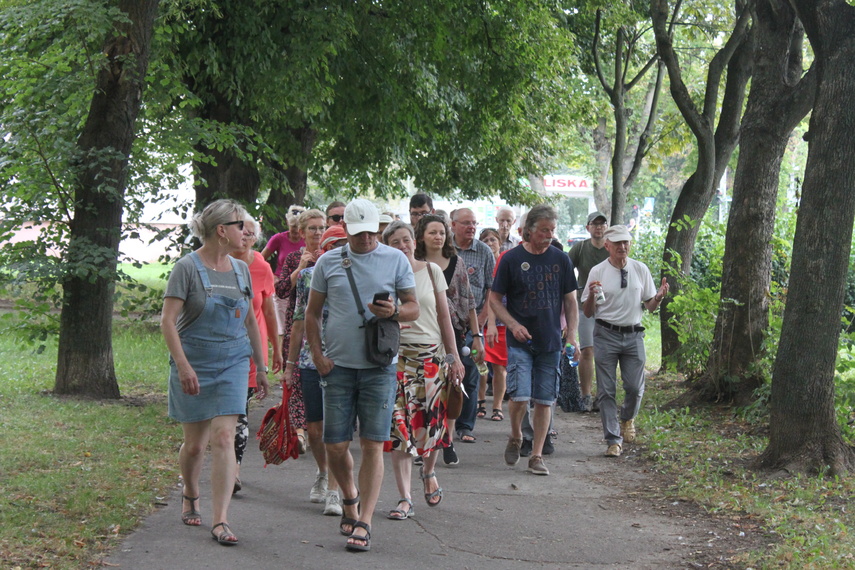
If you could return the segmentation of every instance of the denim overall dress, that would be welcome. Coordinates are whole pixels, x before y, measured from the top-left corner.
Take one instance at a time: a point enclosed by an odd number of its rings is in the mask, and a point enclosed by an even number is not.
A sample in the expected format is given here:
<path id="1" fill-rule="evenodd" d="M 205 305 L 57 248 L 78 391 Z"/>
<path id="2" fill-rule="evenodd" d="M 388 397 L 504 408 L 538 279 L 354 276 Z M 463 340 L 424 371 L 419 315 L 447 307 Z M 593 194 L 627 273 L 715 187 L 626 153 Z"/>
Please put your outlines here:
<path id="1" fill-rule="evenodd" d="M 198 271 L 206 293 L 206 300 L 203 313 L 180 334 L 180 340 L 187 359 L 198 377 L 200 388 L 199 394 L 193 396 L 183 393 L 175 361 L 170 356 L 170 374 L 168 394 L 168 417 L 183 423 L 198 422 L 224 415 L 238 415 L 246 413 L 246 398 L 248 387 L 249 361 L 252 351 L 245 327 L 245 320 L 251 308 L 249 299 L 251 292 L 235 260 L 229 257 L 239 290 L 245 293 L 239 300 L 214 294 L 207 270 L 195 252 L 190 254 Z"/>

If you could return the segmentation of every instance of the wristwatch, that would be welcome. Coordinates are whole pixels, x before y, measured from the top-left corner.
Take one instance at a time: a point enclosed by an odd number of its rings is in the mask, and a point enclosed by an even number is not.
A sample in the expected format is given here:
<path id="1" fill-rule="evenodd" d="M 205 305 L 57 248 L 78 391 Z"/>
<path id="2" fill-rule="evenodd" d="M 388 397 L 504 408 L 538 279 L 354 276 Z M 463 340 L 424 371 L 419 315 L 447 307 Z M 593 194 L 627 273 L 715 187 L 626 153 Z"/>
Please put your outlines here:
<path id="1" fill-rule="evenodd" d="M 266 365 L 261 368 L 265 374 L 269 373 L 269 367 Z"/>
<path id="2" fill-rule="evenodd" d="M 396 303 L 394 312 L 390 319 L 394 320 L 398 320 L 397 319 L 399 315 L 399 308 L 397 304 Z"/>

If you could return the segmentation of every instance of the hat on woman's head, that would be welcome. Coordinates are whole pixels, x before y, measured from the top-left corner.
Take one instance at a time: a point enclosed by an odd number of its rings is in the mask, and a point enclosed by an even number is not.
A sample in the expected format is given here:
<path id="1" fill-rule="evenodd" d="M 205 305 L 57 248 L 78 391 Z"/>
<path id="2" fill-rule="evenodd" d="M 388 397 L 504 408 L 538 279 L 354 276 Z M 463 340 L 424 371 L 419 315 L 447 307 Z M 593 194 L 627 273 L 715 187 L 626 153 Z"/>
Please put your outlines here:
<path id="1" fill-rule="evenodd" d="M 324 233 L 321 239 L 321 249 L 327 252 L 328 246 L 332 245 L 336 242 L 347 237 L 344 229 L 340 226 L 330 226 Z"/>

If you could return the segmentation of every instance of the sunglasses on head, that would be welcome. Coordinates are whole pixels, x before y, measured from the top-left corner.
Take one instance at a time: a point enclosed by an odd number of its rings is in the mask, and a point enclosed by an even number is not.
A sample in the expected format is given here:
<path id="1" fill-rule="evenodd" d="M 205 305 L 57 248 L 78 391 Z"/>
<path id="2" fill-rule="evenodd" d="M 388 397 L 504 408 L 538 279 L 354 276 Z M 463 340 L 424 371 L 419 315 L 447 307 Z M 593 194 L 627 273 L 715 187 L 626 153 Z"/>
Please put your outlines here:
<path id="1" fill-rule="evenodd" d="M 343 215 L 337 215 L 332 215 L 328 216 L 329 218 L 330 219 L 335 222 L 339 222 L 343 219 Z"/>
<path id="2" fill-rule="evenodd" d="M 244 227 L 244 221 L 242 220 L 236 220 L 238 221 L 233 221 L 222 224 L 227 226 L 230 225 L 237 225 L 239 230 L 243 231 Z"/>
<path id="3" fill-rule="evenodd" d="M 621 274 L 621 288 L 625 288 L 627 287 L 627 283 L 628 273 L 626 269 L 621 268 L 620 270 Z"/>

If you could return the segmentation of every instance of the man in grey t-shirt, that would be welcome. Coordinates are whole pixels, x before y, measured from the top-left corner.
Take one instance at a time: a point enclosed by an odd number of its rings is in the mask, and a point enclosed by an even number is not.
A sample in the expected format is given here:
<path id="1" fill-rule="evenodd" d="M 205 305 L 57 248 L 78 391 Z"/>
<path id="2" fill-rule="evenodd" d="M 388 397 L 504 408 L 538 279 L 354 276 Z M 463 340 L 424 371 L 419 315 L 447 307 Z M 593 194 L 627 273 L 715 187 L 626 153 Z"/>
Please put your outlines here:
<path id="1" fill-rule="evenodd" d="M 341 488 L 344 513 L 340 523 L 340 533 L 349 536 L 346 546 L 347 550 L 362 551 L 370 549 L 370 527 L 383 477 L 383 445 L 390 439 L 392 414 L 397 387 L 395 362 L 385 367 L 379 367 L 366 359 L 363 320 L 359 314 L 347 270 L 352 272 L 366 319 L 373 317 L 405 321 L 417 320 L 420 309 L 415 294 L 415 279 L 408 260 L 402 252 L 378 243 L 379 210 L 368 200 L 356 199 L 344 209 L 344 224 L 348 242 L 346 246 L 320 256 L 315 266 L 305 318 L 306 335 L 324 392 L 324 440 L 330 468 Z M 361 488 L 357 489 L 352 471 L 353 459 L 349 450 L 354 422 L 358 419 L 362 457 L 359 476 Z M 321 339 L 323 306 L 329 307 L 323 345 Z M 378 293 L 386 297 L 374 301 Z"/>
<path id="2" fill-rule="evenodd" d="M 599 211 L 595 211 L 588 215 L 586 228 L 591 238 L 573 244 L 568 255 L 574 266 L 578 271 L 578 288 L 577 296 L 580 300 L 582 291 L 585 288 L 590 270 L 596 265 L 607 259 L 609 254 L 605 247 L 604 233 L 608 225 L 606 216 Z M 580 390 L 582 397 L 581 407 L 583 412 L 591 412 L 593 408 L 592 388 L 594 367 L 594 356 L 593 339 L 594 319 L 586 317 L 581 309 L 581 301 L 579 301 L 579 313 L 578 338 L 580 350 L 578 371 L 579 375 Z"/>

